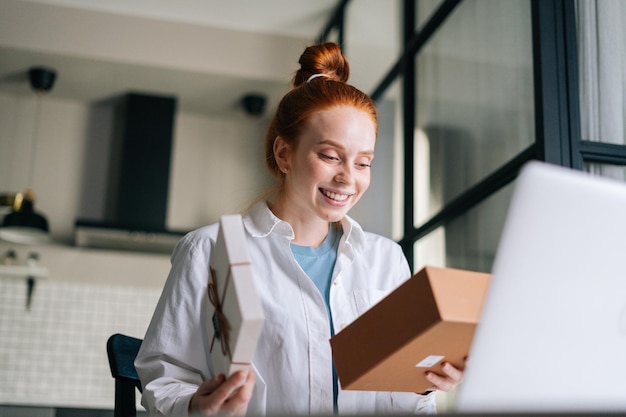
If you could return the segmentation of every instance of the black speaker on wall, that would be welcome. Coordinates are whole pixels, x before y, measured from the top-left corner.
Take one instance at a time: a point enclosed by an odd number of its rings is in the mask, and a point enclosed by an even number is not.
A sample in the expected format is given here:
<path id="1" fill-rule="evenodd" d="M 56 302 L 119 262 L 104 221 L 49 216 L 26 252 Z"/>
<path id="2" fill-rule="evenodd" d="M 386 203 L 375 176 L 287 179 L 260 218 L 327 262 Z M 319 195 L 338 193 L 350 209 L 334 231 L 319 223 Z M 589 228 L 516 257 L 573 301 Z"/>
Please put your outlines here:
<path id="1" fill-rule="evenodd" d="M 112 144 L 105 220 L 122 228 L 157 232 L 166 230 L 166 215 L 168 195 L 176 102 L 176 97 L 129 93 L 121 98 L 115 107 L 115 116 L 114 135 Z"/>

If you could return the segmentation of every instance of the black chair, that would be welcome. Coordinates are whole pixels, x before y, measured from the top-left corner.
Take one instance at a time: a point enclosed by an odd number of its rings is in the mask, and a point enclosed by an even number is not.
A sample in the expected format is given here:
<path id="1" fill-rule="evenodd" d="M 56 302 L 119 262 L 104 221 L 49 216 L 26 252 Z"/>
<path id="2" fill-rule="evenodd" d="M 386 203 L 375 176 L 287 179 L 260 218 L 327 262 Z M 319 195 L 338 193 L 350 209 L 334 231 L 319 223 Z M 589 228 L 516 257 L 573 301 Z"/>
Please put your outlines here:
<path id="1" fill-rule="evenodd" d="M 134 366 L 134 361 L 143 340 L 121 334 L 115 334 L 110 336 L 107 342 L 107 351 L 109 363 L 112 375 L 115 380 L 115 392 L 114 417 L 134 417 L 137 415 L 136 404 L 136 390 L 142 391 L 141 385 L 138 375 Z"/>

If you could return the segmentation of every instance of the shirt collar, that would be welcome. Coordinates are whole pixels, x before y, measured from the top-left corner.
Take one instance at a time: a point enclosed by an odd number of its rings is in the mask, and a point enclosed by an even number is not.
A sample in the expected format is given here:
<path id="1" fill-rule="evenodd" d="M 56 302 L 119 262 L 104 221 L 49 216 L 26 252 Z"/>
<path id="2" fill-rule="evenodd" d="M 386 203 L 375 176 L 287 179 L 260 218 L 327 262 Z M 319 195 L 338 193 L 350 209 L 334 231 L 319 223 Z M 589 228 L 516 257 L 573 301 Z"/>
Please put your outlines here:
<path id="1" fill-rule="evenodd" d="M 275 216 L 269 208 L 265 201 L 262 201 L 255 204 L 246 214 L 243 219 L 243 223 L 250 234 L 254 237 L 265 237 L 273 233 L 286 237 L 291 241 L 295 236 L 292 227 L 286 222 Z"/>
<path id="2" fill-rule="evenodd" d="M 365 244 L 365 234 L 360 224 L 350 217 L 346 215 L 341 221 L 342 226 L 344 234 L 340 243 L 340 247 L 344 243 L 350 250 L 348 251 L 354 255 L 353 251 L 357 252 L 362 251 Z"/>
<path id="3" fill-rule="evenodd" d="M 291 240 L 295 237 L 292 227 L 286 222 L 275 216 L 269 208 L 265 200 L 255 204 L 246 214 L 243 219 L 244 224 L 249 233 L 254 237 L 265 237 L 273 233 L 283 236 Z M 343 232 L 342 240 L 340 246 L 344 243 L 354 250 L 359 251 L 365 245 L 365 233 L 359 224 L 353 219 L 346 215 L 341 221 Z"/>

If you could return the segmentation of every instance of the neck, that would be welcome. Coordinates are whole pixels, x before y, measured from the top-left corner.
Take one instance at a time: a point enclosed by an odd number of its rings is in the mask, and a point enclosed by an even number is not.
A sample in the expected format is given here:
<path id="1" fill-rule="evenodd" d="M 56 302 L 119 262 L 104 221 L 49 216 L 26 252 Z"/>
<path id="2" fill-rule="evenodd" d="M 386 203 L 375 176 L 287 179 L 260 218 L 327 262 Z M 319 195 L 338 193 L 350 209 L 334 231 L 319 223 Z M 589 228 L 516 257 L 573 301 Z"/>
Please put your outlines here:
<path id="1" fill-rule="evenodd" d="M 328 223 L 326 223 L 324 228 L 314 232 L 310 227 L 295 227 L 291 222 L 293 230 L 294 228 L 295 237 L 292 243 L 297 244 L 295 245 L 314 247 L 314 248 L 318 247 L 323 243 L 326 238 L 328 234 Z"/>

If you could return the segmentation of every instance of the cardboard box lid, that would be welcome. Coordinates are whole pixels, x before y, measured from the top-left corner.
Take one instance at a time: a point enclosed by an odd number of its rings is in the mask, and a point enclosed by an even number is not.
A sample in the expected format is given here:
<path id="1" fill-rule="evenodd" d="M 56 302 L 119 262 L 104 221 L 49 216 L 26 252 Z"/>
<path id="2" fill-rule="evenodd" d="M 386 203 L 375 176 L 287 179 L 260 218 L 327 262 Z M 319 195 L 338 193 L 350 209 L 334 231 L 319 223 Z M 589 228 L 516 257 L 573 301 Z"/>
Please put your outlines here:
<path id="1" fill-rule="evenodd" d="M 240 369 L 246 369 L 252 360 L 264 320 L 264 315 L 254 279 L 253 271 L 248 252 L 245 233 L 240 215 L 226 215 L 221 217 L 218 235 L 211 255 L 209 281 L 209 312 L 212 316 L 208 322 L 211 348 L 210 353 L 216 373 L 223 373 L 228 376 Z"/>
<path id="2" fill-rule="evenodd" d="M 386 391 L 423 392 L 432 386 L 423 376 L 428 369 L 441 374 L 441 363 L 446 360 L 457 366 L 463 366 L 464 357 L 468 354 L 476 325 L 479 319 L 490 276 L 489 274 L 446 268 L 425 267 L 352 323 L 334 336 L 330 341 L 339 378 L 343 389 Z"/>

